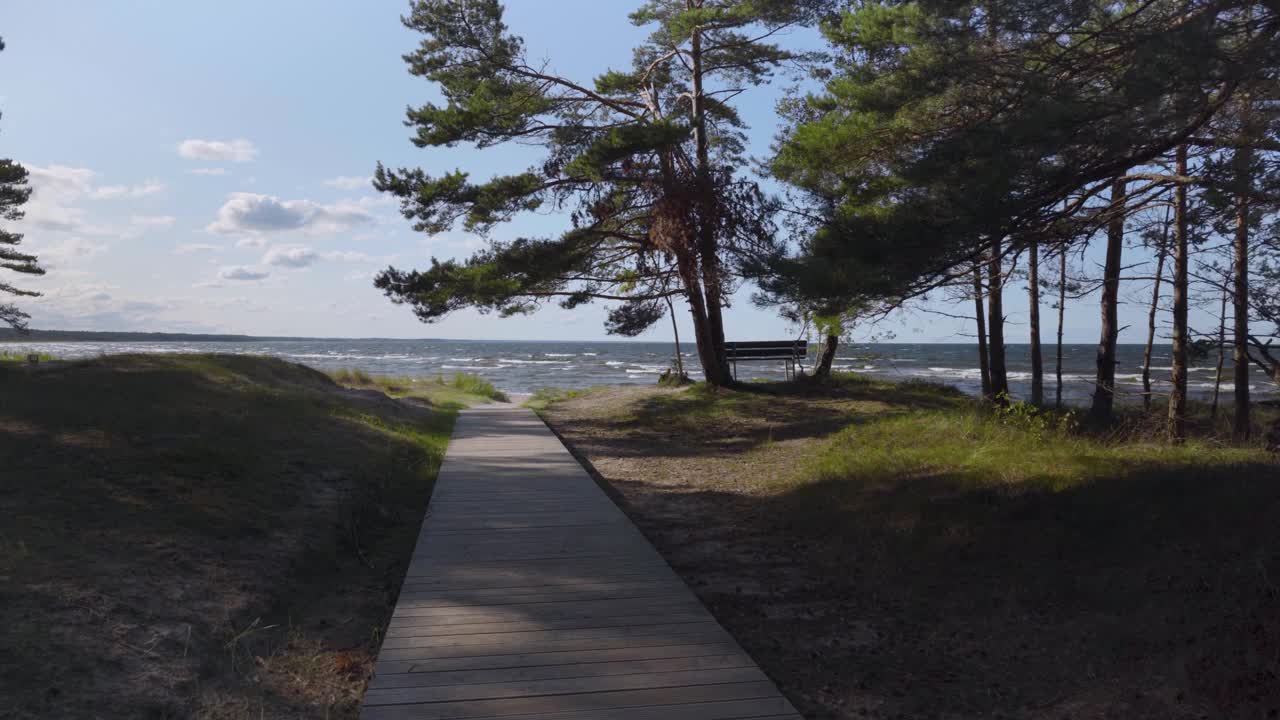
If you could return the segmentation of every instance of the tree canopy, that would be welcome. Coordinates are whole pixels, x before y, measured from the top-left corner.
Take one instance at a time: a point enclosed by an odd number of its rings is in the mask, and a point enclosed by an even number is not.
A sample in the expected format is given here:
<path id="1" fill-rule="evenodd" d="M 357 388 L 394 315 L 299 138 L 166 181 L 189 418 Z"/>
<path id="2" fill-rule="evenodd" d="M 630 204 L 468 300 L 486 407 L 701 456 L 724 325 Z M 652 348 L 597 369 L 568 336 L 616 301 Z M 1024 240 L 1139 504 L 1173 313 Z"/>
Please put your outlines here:
<path id="1" fill-rule="evenodd" d="M 0 219 L 11 222 L 19 221 L 24 215 L 22 207 L 30 198 L 32 190 L 28 183 L 28 171 L 20 164 L 10 159 L 0 159 Z M 23 240 L 23 234 L 0 227 L 0 268 L 23 275 L 39 275 L 45 272 L 38 264 L 36 256 L 19 251 L 17 247 Z M 0 322 L 19 329 L 25 329 L 29 315 L 13 303 L 0 303 Z M 29 297 L 40 295 L 37 292 L 21 289 L 0 278 L 0 294 Z M 0 51 L 4 50 L 4 42 L 0 39 Z"/>
<path id="2" fill-rule="evenodd" d="M 489 246 L 464 261 L 434 259 L 426 270 L 386 269 L 375 282 L 394 301 L 408 303 L 427 322 L 464 307 L 509 314 L 526 313 L 551 300 L 569 309 L 594 300 L 616 301 L 607 326 L 612 333 L 637 334 L 663 316 L 666 297 L 685 297 L 692 316 L 704 373 L 711 382 L 728 382 L 721 310 L 736 284 L 738 260 L 774 242 L 771 204 L 744 173 L 744 124 L 731 101 L 783 69 L 812 59 L 772 41 L 784 29 L 815 17 L 819 3 L 775 0 L 650 0 L 629 16 L 634 25 L 654 27 L 629 68 L 604 70 L 592 80 L 571 79 L 527 58 L 522 39 L 507 30 L 498 0 L 417 0 L 403 23 L 425 36 L 417 50 L 405 56 L 411 73 L 435 83 L 444 100 L 408 110 L 407 121 L 418 147 L 470 145 L 482 150 L 511 142 L 543 148 L 543 161 L 518 173 L 476 180 L 463 170 L 434 174 L 415 168 L 376 168 L 375 187 L 400 197 L 402 212 L 420 232 L 437 233 L 459 226 L 490 238 Z M 556 237 L 493 238 L 494 229 L 521 213 L 539 210 L 565 212 L 568 228 Z"/>

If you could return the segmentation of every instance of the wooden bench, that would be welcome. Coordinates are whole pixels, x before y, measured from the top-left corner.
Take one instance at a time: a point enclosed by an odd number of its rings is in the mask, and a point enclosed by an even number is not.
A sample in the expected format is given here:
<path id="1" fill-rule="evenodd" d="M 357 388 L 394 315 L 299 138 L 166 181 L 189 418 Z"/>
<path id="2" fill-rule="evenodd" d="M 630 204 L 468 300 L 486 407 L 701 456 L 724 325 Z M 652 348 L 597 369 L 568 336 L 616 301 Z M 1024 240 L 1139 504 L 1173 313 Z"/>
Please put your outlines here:
<path id="1" fill-rule="evenodd" d="M 727 358 L 731 365 L 735 382 L 737 378 L 736 364 L 740 361 L 781 361 L 785 363 L 787 379 L 794 379 L 796 364 L 808 354 L 808 342 L 804 340 L 787 340 L 783 341 L 757 341 L 725 342 L 725 349 Z"/>

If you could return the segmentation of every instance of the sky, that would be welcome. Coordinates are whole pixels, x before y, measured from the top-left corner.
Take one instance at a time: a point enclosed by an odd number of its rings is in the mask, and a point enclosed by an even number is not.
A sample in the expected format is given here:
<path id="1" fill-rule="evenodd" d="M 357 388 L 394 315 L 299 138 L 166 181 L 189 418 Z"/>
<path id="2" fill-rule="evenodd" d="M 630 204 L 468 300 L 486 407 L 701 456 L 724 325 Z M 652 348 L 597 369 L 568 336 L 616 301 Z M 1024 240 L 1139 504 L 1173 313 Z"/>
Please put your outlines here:
<path id="1" fill-rule="evenodd" d="M 464 310 L 428 326 L 406 307 L 394 305 L 372 286 L 372 276 L 381 268 L 426 266 L 432 258 L 466 257 L 485 241 L 460 230 L 432 236 L 414 232 L 391 198 L 375 192 L 368 181 L 377 161 L 439 173 L 461 168 L 479 177 L 523 169 L 540 157 L 533 148 L 415 149 L 403 124 L 405 107 L 438 98 L 429 82 L 409 75 L 400 56 L 416 47 L 417 37 L 398 22 L 406 0 L 223 2 L 215 3 L 71 0 L 63 2 L 9 2 L 0 7 L 0 34 L 8 48 L 0 54 L 0 155 L 27 166 L 35 192 L 18 230 L 25 233 L 24 249 L 38 254 L 48 274 L 18 283 L 44 294 L 22 302 L 36 328 L 227 333 L 298 336 L 548 340 L 601 340 L 606 306 L 598 304 L 567 311 L 552 305 L 531 316 L 504 318 Z M 525 38 L 530 57 L 546 59 L 554 70 L 587 82 L 608 68 L 623 68 L 646 32 L 625 19 L 639 0 L 508 0 L 506 24 Z M 938 299 L 855 332 L 855 337 L 903 342 L 970 342 L 972 321 L 947 317 L 973 308 Z M 774 312 L 754 308 L 744 287 L 725 316 L 730 339 L 786 339 L 797 331 Z M 755 156 L 765 156 L 778 127 L 773 109 L 783 85 L 750 91 L 740 98 Z M 567 226 L 562 215 L 527 214 L 493 232 L 495 238 L 553 235 Z M 1088 297 L 1067 307 L 1066 341 L 1096 342 L 1098 306 Z M 1141 342 L 1145 333 L 1141 287 L 1127 288 L 1121 342 Z M 1025 293 L 1008 289 L 1009 343 L 1025 335 Z M 671 326 L 664 321 L 639 339 L 668 340 Z M 1052 321 L 1045 306 L 1045 341 L 1051 340 Z M 693 336 L 681 311 L 682 336 Z M 788 42 L 812 43 L 802 32 Z"/>

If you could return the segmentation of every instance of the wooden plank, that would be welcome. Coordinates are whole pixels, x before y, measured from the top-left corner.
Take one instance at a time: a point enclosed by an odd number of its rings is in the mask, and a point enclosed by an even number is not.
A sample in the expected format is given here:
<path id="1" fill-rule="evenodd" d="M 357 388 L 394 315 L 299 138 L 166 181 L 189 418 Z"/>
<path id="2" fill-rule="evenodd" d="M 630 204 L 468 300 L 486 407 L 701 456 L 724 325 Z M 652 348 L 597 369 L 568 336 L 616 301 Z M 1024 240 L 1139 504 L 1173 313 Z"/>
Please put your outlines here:
<path id="1" fill-rule="evenodd" d="M 626 690 L 650 689 L 768 681 L 756 666 L 722 669 L 686 670 L 524 681 L 378 689 L 368 690 L 364 705 L 388 705 L 414 703 L 426 703 L 604 692 Z"/>
<path id="2" fill-rule="evenodd" d="M 754 667 L 754 663 L 742 653 L 729 653 L 654 660 L 631 660 L 474 670 L 385 674 L 375 677 L 370 684 L 370 689 L 441 686 L 607 676 L 655 672 L 667 672 Z"/>
<path id="3" fill-rule="evenodd" d="M 499 654 L 522 654 L 562 650 L 614 649 L 645 644 L 653 645 L 683 642 L 726 642 L 731 639 L 723 629 L 696 625 L 684 630 L 669 630 L 652 634 L 632 633 L 627 635 L 613 634 L 596 637 L 551 640 L 542 638 L 528 638 L 516 640 L 504 638 L 496 638 L 485 644 L 455 644 L 424 647 L 384 647 L 396 639 L 387 638 L 378 656 L 390 660 L 405 660 L 481 656 Z"/>
<path id="4" fill-rule="evenodd" d="M 782 698 L 703 702 L 691 704 L 682 703 L 579 711 L 553 711 L 522 715 L 518 720 L 740 720 L 748 718 L 752 720 L 771 720 L 775 719 L 802 720 Z M 362 720 L 414 720 L 425 716 L 418 715 L 415 705 L 381 706 L 367 709 L 361 716 Z M 489 715 L 490 719 L 501 716 Z"/>
<path id="5" fill-rule="evenodd" d="M 598 713 L 608 710 L 661 705 L 684 704 L 731 700 L 767 700 L 777 697 L 777 690 L 768 680 L 752 682 L 589 693 L 473 700 L 388 706 L 415 708 L 416 714 L 399 717 L 410 717 L 420 720 L 445 720 L 523 716 L 536 713 L 576 711 Z M 380 706 L 366 706 L 361 718 L 388 717 L 371 711 Z"/>
<path id="6" fill-rule="evenodd" d="M 640 660 L 682 658 L 713 654 L 729 654 L 741 652 L 734 643 L 722 641 L 709 642 L 694 640 L 646 643 L 633 643 L 624 648 L 608 648 L 554 651 L 486 656 L 478 655 L 459 657 L 394 661 L 379 657 L 376 667 L 376 677 L 388 674 L 413 674 L 433 672 L 550 666 L 589 663 L 624 662 Z"/>
<path id="7" fill-rule="evenodd" d="M 542 423 L 529 411 L 508 406 L 490 406 L 466 411 L 460 417 L 378 658 L 360 717 L 373 719 L 436 720 L 474 718 L 537 720 L 726 720 L 733 718 L 800 718 L 768 679 L 714 619 L 642 535 Z"/>
<path id="8" fill-rule="evenodd" d="M 808 341 L 804 340 L 783 340 L 781 341 L 737 341 L 725 342 L 725 348 L 734 350 L 739 349 L 772 348 L 794 348 L 807 349 Z"/>

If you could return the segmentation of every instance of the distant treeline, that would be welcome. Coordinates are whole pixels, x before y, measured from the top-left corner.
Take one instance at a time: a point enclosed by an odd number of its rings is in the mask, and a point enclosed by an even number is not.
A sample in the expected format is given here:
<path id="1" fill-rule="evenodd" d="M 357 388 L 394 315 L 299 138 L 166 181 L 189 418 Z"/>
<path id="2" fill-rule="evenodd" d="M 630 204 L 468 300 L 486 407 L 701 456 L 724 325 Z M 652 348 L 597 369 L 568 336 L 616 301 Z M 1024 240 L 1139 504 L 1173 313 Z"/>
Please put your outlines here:
<path id="1" fill-rule="evenodd" d="M 245 341 L 300 340 L 309 338 L 260 337 L 242 335 L 142 332 L 113 332 L 58 330 L 35 330 L 21 331 L 9 328 L 0 328 L 0 341 L 18 341 L 27 342 L 50 341 L 115 341 L 126 342 L 149 341 L 187 341 L 222 342 Z"/>

